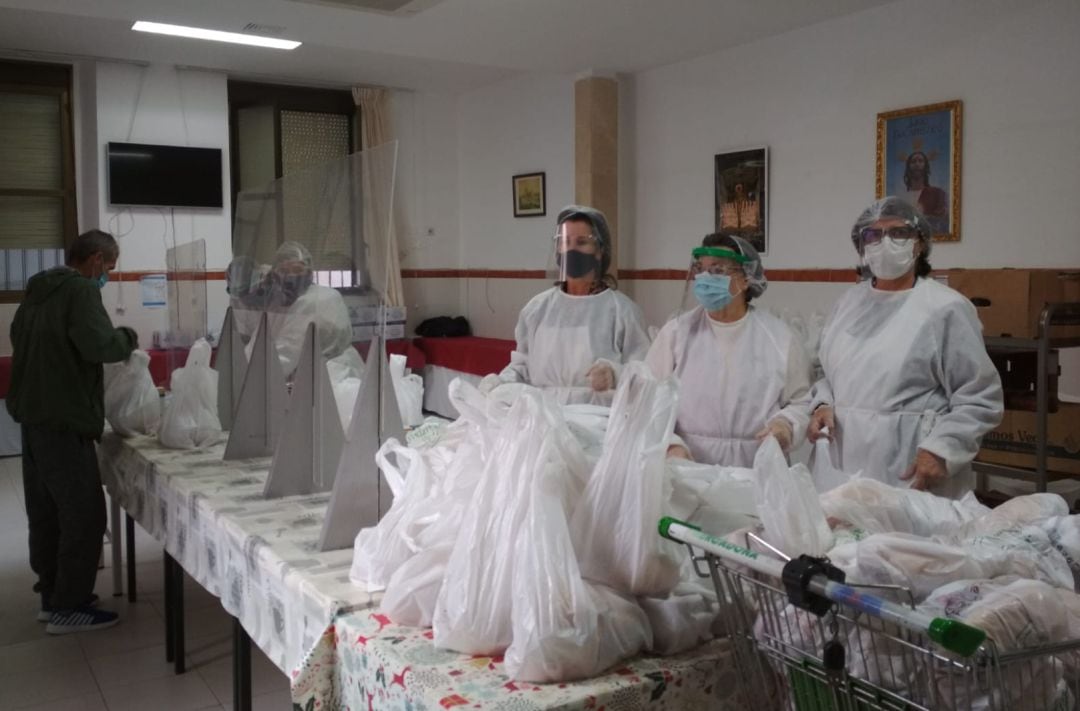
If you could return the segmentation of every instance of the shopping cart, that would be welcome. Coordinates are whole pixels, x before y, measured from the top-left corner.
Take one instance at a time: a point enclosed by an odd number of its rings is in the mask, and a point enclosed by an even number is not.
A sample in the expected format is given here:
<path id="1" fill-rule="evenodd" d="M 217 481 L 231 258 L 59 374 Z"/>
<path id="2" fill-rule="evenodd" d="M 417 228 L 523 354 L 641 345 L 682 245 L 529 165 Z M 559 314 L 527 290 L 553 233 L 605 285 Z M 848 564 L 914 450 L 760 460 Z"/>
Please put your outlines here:
<path id="1" fill-rule="evenodd" d="M 826 560 L 804 556 L 792 560 L 752 535 L 744 547 L 713 536 L 677 519 L 665 518 L 660 521 L 660 535 L 689 546 L 697 573 L 711 579 L 724 609 L 723 618 L 744 697 L 752 700 L 753 708 L 801 711 L 979 709 L 1009 711 L 1072 710 L 1080 698 L 1080 639 L 1001 654 L 983 632 L 954 619 L 934 617 L 916 609 L 909 592 L 899 587 L 844 584 L 844 573 Z"/>

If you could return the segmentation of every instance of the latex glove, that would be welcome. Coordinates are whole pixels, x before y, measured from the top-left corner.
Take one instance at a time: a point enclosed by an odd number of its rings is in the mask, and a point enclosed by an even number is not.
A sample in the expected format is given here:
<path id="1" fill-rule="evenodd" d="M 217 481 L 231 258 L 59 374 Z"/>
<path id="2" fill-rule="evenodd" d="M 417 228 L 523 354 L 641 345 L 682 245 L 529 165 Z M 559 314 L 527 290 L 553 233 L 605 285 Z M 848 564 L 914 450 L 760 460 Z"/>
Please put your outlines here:
<path id="1" fill-rule="evenodd" d="M 613 390 L 615 386 L 615 374 L 613 368 L 607 363 L 601 362 L 597 362 L 587 371 L 586 376 L 589 379 L 592 390 L 598 392 Z"/>
<path id="2" fill-rule="evenodd" d="M 675 458 L 693 461 L 692 456 L 686 448 L 677 444 L 673 444 L 668 447 L 666 454 L 667 458 Z"/>
<path id="3" fill-rule="evenodd" d="M 483 394 L 489 394 L 497 387 L 503 383 L 502 379 L 496 374 L 488 374 L 483 377 L 477 387 Z"/>
<path id="4" fill-rule="evenodd" d="M 777 440 L 783 452 L 789 452 L 793 439 L 793 433 L 792 426 L 785 418 L 776 418 L 770 422 L 761 430 L 755 435 L 759 443 L 763 441 L 770 436 L 774 436 Z"/>
<path id="5" fill-rule="evenodd" d="M 831 406 L 823 405 L 815 410 L 811 416 L 807 431 L 807 437 L 809 441 L 814 442 L 823 437 L 829 440 L 833 440 L 836 429 L 833 410 Z M 827 431 L 822 430 L 827 427 Z"/>
<path id="6" fill-rule="evenodd" d="M 900 478 L 904 480 L 912 480 L 911 489 L 928 490 L 945 480 L 949 474 L 944 459 L 923 449 L 919 449 L 914 462 Z"/>

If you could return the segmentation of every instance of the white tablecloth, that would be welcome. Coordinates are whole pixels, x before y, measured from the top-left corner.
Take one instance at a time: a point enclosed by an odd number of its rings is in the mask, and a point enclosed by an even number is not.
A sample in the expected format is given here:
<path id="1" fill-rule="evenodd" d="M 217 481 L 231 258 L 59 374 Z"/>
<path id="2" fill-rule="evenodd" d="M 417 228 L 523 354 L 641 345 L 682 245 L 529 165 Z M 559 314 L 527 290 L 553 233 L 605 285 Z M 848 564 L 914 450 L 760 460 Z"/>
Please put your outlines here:
<path id="1" fill-rule="evenodd" d="M 221 600 L 226 611 L 238 618 L 252 639 L 293 682 L 294 691 L 303 676 L 304 699 L 332 693 L 334 621 L 339 614 L 374 604 L 371 595 L 349 583 L 352 549 L 320 553 L 317 544 L 330 494 L 267 500 L 262 495 L 270 460 L 222 462 L 224 443 L 201 451 L 167 450 L 150 437 L 126 439 L 107 433 L 98 449 L 103 481 L 109 492 L 138 523 L 159 541 L 193 578 Z"/>

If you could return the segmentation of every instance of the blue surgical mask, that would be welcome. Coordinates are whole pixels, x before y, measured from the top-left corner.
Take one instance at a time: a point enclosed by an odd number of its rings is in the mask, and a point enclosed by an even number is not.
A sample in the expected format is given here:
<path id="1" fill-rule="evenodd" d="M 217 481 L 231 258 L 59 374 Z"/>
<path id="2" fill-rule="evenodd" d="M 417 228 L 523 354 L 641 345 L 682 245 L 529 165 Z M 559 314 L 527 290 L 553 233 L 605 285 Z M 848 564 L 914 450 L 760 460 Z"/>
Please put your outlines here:
<path id="1" fill-rule="evenodd" d="M 97 277 L 96 282 L 97 288 L 101 289 L 105 286 L 108 281 L 108 274 L 109 273 L 105 272 Z"/>
<path id="2" fill-rule="evenodd" d="M 730 290 L 731 278 L 726 275 L 716 275 L 708 273 L 701 273 L 694 276 L 693 291 L 696 299 L 709 312 L 720 311 L 730 304 L 733 297 Z"/>

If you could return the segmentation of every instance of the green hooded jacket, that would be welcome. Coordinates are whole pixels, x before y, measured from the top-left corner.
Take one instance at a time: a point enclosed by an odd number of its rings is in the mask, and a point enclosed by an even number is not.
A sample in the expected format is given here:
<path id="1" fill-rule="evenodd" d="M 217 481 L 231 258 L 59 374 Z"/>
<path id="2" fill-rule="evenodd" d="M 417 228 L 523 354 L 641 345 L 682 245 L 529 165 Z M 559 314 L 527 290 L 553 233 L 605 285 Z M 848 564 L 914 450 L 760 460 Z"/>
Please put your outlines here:
<path id="1" fill-rule="evenodd" d="M 100 438 L 104 425 L 103 363 L 125 361 L 137 345 L 137 337 L 130 328 L 114 328 L 102 302 L 100 290 L 94 282 L 68 267 L 58 267 L 39 273 L 30 279 L 23 300 L 16 313 L 10 331 L 14 351 L 11 383 L 6 402 L 7 409 L 16 422 L 26 425 L 36 425 L 73 432 L 92 438 Z"/>

